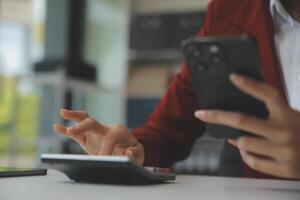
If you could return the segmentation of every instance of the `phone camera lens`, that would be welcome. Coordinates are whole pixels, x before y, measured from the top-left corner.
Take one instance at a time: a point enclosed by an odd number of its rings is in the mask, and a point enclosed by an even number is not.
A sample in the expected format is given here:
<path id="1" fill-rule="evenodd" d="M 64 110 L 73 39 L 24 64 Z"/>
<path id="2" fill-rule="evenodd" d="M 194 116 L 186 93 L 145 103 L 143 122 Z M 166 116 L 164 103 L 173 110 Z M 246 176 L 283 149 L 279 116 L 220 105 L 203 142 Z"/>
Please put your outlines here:
<path id="1" fill-rule="evenodd" d="M 211 59 L 211 63 L 215 65 L 217 65 L 223 62 L 222 58 L 218 56 L 213 56 Z"/>
<path id="2" fill-rule="evenodd" d="M 206 69 L 206 65 L 203 63 L 198 63 L 196 67 L 198 69 L 196 70 L 202 71 Z"/>
<path id="3" fill-rule="evenodd" d="M 191 56 L 195 59 L 197 59 L 201 57 L 202 55 L 202 49 L 199 47 L 195 45 L 189 45 L 187 48 L 187 50 Z"/>
<path id="4" fill-rule="evenodd" d="M 220 48 L 216 45 L 212 45 L 209 47 L 209 51 L 214 54 L 219 52 L 220 50 Z"/>
<path id="5" fill-rule="evenodd" d="M 213 54 L 215 55 L 211 55 L 211 57 L 209 59 L 209 65 L 210 65 L 212 70 L 220 72 L 224 70 L 225 70 L 225 61 L 223 56 L 218 54 Z"/>
<path id="6" fill-rule="evenodd" d="M 195 57 L 199 57 L 200 55 L 200 51 L 197 50 L 193 52 L 193 56 Z"/>
<path id="7" fill-rule="evenodd" d="M 190 53 L 192 53 L 197 50 L 197 46 L 193 44 L 187 46 L 187 51 Z"/>

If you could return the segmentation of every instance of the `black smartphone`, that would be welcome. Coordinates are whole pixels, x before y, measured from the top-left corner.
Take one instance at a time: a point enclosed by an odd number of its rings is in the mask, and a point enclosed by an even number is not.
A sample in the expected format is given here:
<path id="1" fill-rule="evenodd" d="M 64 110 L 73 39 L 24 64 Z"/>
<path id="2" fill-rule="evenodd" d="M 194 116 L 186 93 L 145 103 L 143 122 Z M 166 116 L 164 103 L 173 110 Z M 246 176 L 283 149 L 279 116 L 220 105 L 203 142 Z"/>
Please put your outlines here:
<path id="1" fill-rule="evenodd" d="M 269 114 L 265 104 L 261 101 L 237 89 L 230 81 L 230 74 L 234 73 L 242 75 L 258 81 L 264 81 L 263 77 L 262 68 L 259 52 L 255 39 L 245 36 L 228 37 L 206 37 L 189 39 L 183 42 L 183 50 L 192 80 L 194 88 L 196 92 L 199 104 L 202 109 L 217 109 L 227 111 L 239 112 L 244 114 L 261 118 L 267 118 Z M 238 137 L 251 134 L 251 133 L 225 126 L 210 124 L 206 124 L 207 130 L 211 136 L 218 138 L 238 138 Z"/>
<path id="2" fill-rule="evenodd" d="M 33 168 L 35 169 L 27 168 L 14 168 L 0 167 L 0 178 L 11 177 L 29 176 L 36 176 L 47 175 L 47 169 L 39 169 Z"/>

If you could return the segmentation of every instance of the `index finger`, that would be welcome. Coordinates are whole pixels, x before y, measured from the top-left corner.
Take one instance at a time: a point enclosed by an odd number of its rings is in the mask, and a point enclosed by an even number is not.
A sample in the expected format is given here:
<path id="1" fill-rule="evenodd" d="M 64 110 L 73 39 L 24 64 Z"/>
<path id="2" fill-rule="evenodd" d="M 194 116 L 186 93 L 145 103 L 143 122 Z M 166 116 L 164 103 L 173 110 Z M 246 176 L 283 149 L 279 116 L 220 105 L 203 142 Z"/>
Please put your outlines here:
<path id="1" fill-rule="evenodd" d="M 67 136 L 68 137 L 67 131 L 66 127 L 63 126 L 59 124 L 54 124 L 53 127 L 56 133 L 60 134 L 61 135 Z"/>
<path id="2" fill-rule="evenodd" d="M 62 109 L 60 112 L 61 117 L 67 120 L 70 120 L 80 122 L 88 118 L 89 118 L 89 116 L 87 112 L 83 111 L 72 111 L 70 110 Z"/>
<path id="3" fill-rule="evenodd" d="M 273 141 L 278 138 L 273 136 L 279 131 L 274 125 L 263 119 L 261 119 L 235 112 L 231 112 L 219 110 L 202 110 L 197 112 L 196 111 L 195 116 L 201 120 L 208 123 L 217 124 L 231 127 L 237 129 L 246 131 Z"/>
<path id="4" fill-rule="evenodd" d="M 69 127 L 66 131 L 72 135 L 81 134 L 88 131 L 94 131 L 100 134 L 101 135 L 105 135 L 109 128 L 103 125 L 91 118 L 87 118 L 78 124 L 73 127 Z"/>

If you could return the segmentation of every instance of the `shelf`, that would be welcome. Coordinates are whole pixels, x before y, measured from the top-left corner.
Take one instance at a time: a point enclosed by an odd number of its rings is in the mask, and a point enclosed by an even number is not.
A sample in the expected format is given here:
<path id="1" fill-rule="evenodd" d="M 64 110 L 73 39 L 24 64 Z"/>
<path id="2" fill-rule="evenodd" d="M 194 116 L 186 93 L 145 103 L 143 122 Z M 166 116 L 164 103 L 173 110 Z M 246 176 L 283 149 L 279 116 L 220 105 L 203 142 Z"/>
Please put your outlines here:
<path id="1" fill-rule="evenodd" d="M 138 94 L 131 93 L 127 94 L 127 100 L 131 100 L 132 99 L 137 100 L 141 99 L 141 100 L 143 99 L 150 100 L 154 99 L 152 100 L 157 100 L 161 99 L 165 92 L 158 92 L 154 93 L 150 93 Z"/>
<path id="2" fill-rule="evenodd" d="M 170 13 L 187 12 L 194 11 L 205 10 L 208 4 L 211 0 L 162 0 L 164 1 L 158 0 L 150 0 L 152 1 L 146 0 L 133 0 L 133 11 L 137 13 L 147 13 L 145 14 L 151 13 L 149 14 L 158 13 Z"/>
<path id="3" fill-rule="evenodd" d="M 165 50 L 130 50 L 130 61 L 135 62 L 143 61 L 154 62 L 178 62 L 182 61 L 183 57 L 181 51 L 174 49 L 167 49 Z"/>
<path id="4" fill-rule="evenodd" d="M 51 72 L 39 72 L 34 75 L 30 77 L 26 77 L 26 78 L 30 78 L 36 83 L 40 85 L 50 85 L 61 88 L 75 90 L 84 91 L 89 93 L 104 92 L 109 92 L 107 93 L 118 91 L 118 89 L 116 88 L 104 86 L 100 86 L 96 83 L 86 81 L 68 77 L 66 77 L 65 73 L 62 69 L 57 71 Z"/>

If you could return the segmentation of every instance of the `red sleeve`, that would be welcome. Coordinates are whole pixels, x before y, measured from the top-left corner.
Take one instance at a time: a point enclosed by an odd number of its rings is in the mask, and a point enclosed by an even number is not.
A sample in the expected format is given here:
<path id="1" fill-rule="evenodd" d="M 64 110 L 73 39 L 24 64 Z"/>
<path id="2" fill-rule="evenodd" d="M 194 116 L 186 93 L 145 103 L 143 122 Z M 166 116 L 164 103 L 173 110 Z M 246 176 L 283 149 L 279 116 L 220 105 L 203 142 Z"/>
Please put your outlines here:
<path id="1" fill-rule="evenodd" d="M 181 72 L 175 76 L 168 89 L 153 113 L 145 124 L 137 129 L 133 130 L 133 135 L 143 144 L 145 151 L 145 166 L 153 166 L 168 167 L 175 162 L 186 158 L 190 152 L 194 141 L 204 133 L 205 129 L 204 124 L 202 123 L 194 117 L 194 112 L 200 108 L 196 98 L 196 95 L 193 88 L 187 66 L 183 66 Z M 208 9 L 204 25 L 198 35 L 200 37 L 208 34 L 211 23 L 213 5 L 211 4 Z"/>

